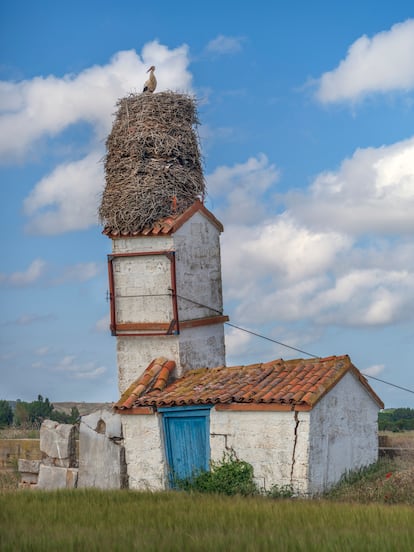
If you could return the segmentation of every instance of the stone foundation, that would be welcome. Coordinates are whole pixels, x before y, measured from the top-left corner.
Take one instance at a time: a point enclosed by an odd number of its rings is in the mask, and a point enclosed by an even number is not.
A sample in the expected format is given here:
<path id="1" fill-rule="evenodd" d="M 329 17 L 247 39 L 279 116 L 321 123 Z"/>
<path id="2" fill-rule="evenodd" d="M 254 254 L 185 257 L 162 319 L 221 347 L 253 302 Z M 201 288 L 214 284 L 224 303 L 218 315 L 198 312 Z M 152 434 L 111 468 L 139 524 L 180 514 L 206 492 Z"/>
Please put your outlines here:
<path id="1" fill-rule="evenodd" d="M 36 488 L 48 490 L 62 488 L 73 488 L 77 486 L 78 470 L 77 465 L 76 442 L 77 426 L 69 424 L 63 424 L 50 420 L 45 420 L 40 429 L 40 450 L 42 455 L 42 459 L 37 461 L 21 459 L 18 460 L 18 469 L 21 475 L 20 488 Z"/>

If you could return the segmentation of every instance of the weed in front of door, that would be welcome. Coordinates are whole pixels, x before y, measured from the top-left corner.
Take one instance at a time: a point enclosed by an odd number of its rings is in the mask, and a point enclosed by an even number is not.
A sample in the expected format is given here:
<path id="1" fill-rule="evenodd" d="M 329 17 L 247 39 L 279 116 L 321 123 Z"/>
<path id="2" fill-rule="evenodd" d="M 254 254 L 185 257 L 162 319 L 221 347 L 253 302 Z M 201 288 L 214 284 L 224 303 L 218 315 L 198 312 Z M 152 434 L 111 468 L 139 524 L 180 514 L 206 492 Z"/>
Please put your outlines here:
<path id="1" fill-rule="evenodd" d="M 233 453 L 225 454 L 221 462 L 211 462 L 211 466 L 209 471 L 198 471 L 191 477 L 180 479 L 175 477 L 174 486 L 178 489 L 206 493 L 217 493 L 229 495 L 241 495 L 245 496 L 259 493 L 253 477 L 253 467 L 247 462 L 237 459 Z"/>

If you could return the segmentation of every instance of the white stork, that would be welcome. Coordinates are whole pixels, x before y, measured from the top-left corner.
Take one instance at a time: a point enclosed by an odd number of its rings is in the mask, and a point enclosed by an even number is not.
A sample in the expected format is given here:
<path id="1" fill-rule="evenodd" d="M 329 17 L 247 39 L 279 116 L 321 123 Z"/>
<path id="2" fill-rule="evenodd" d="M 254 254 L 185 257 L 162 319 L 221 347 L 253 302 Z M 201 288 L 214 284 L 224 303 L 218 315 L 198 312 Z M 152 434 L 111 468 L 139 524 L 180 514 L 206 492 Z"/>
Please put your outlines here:
<path id="1" fill-rule="evenodd" d="M 153 93 L 155 90 L 157 85 L 157 81 L 154 74 L 155 68 L 155 66 L 151 66 L 148 70 L 147 73 L 149 72 L 150 74 L 148 79 L 145 83 L 144 85 L 143 92 L 148 92 Z"/>

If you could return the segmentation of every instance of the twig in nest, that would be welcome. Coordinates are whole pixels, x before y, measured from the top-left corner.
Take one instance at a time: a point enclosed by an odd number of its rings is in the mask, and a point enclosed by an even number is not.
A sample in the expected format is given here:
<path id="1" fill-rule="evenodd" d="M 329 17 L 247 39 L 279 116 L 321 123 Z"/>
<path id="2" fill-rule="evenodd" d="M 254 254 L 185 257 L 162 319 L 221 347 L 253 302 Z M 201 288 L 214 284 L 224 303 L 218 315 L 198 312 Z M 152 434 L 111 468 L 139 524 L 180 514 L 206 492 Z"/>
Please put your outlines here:
<path id="1" fill-rule="evenodd" d="M 126 233 L 139 232 L 164 217 L 174 214 L 180 214 L 193 204 L 196 199 L 205 199 L 205 186 L 200 157 L 199 143 L 196 128 L 198 124 L 195 100 L 188 95 L 169 92 L 163 92 L 156 94 L 135 94 L 119 100 L 117 112 L 112 130 L 107 140 L 107 154 L 105 160 L 106 186 L 103 193 L 99 213 L 100 219 L 106 230 Z"/>

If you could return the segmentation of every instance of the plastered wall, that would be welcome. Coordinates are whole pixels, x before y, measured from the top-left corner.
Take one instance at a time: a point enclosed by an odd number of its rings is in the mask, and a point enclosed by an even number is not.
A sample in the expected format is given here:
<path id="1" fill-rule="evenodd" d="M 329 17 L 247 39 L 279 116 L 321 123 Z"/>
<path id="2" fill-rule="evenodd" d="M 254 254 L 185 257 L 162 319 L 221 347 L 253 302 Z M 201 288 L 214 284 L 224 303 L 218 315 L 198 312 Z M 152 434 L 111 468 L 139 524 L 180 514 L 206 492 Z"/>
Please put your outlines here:
<path id="1" fill-rule="evenodd" d="M 125 454 L 129 483 L 129 488 L 140 490 L 161 490 L 166 488 L 166 470 L 162 437 L 162 432 L 160 427 L 161 421 L 159 415 L 153 414 L 151 415 L 126 415 L 122 416 L 122 421 L 124 438 Z"/>
<path id="2" fill-rule="evenodd" d="M 273 485 L 290 485 L 303 492 L 307 492 L 308 413 L 301 413 L 297 416 L 292 412 L 239 412 L 217 411 L 213 408 L 210 413 L 210 438 L 211 460 L 220 462 L 225 454 L 233 453 L 241 460 L 247 461 L 253 466 L 256 482 L 261 489 L 270 490 Z M 122 415 L 125 449 L 130 488 L 159 490 L 167 487 L 165 458 L 160 415 Z"/>
<path id="3" fill-rule="evenodd" d="M 196 214 L 172 235 L 157 237 L 122 238 L 113 240 L 113 253 L 123 253 L 165 251 L 175 251 L 177 297 L 180 322 L 215 316 L 222 311 L 222 299 L 219 230 L 201 213 Z M 119 392 L 123 392 L 136 380 L 154 358 L 163 356 L 176 362 L 177 368 L 174 375 L 178 377 L 188 369 L 220 366 L 225 364 L 224 326 L 220 323 L 207 326 L 201 326 L 181 329 L 179 335 L 159 336 L 117 336 L 117 355 Z M 158 322 L 169 323 L 173 317 L 171 294 L 171 263 L 165 255 L 122 257 L 113 259 L 114 288 L 116 311 L 117 323 Z"/>
<path id="4" fill-rule="evenodd" d="M 193 217 L 174 234 L 174 246 L 176 250 L 177 276 L 177 289 L 180 320 L 188 320 L 214 316 L 222 312 L 222 292 L 220 246 L 220 235 L 218 229 L 200 213 L 196 213 Z"/>
<path id="5" fill-rule="evenodd" d="M 310 415 L 311 428 L 309 458 L 310 470 L 310 491 L 313 493 L 322 491 L 338 481 L 345 472 L 369 465 L 376 461 L 378 457 L 378 446 L 377 423 L 379 407 L 351 373 L 347 373 L 337 385 L 315 406 Z"/>
<path id="6" fill-rule="evenodd" d="M 219 461 L 223 458 L 223 454 L 233 451 L 238 459 L 246 461 L 252 465 L 256 481 L 259 487 L 266 491 L 270 490 L 273 485 L 284 486 L 290 486 L 304 493 L 307 492 L 309 429 L 309 413 L 304 413 L 268 411 L 218 411 L 212 409 L 210 417 L 210 434 L 211 456 L 212 460 Z"/>

